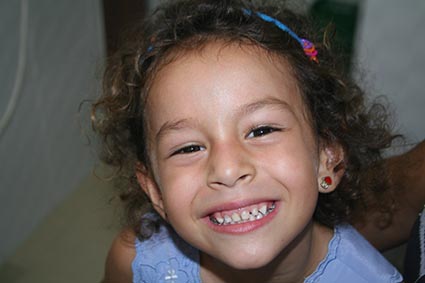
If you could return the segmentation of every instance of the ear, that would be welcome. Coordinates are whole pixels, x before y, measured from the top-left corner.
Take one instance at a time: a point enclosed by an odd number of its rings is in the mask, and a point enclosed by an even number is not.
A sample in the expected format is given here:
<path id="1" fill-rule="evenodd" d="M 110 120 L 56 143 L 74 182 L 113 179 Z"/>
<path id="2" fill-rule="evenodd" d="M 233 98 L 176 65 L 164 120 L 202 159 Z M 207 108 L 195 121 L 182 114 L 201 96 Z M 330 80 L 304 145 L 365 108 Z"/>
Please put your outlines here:
<path id="1" fill-rule="evenodd" d="M 319 192 L 324 193 L 328 193 L 334 191 L 338 185 L 342 178 L 345 171 L 344 156 L 344 150 L 340 144 L 335 143 L 330 145 L 324 145 L 320 151 L 320 162 L 318 176 L 318 184 Z"/>
<path id="2" fill-rule="evenodd" d="M 136 169 L 136 174 L 137 180 L 140 186 L 152 202 L 153 207 L 164 220 L 166 220 L 166 213 L 164 207 L 162 196 L 161 192 L 150 170 L 147 170 L 146 167 L 140 164 L 137 164 Z"/>

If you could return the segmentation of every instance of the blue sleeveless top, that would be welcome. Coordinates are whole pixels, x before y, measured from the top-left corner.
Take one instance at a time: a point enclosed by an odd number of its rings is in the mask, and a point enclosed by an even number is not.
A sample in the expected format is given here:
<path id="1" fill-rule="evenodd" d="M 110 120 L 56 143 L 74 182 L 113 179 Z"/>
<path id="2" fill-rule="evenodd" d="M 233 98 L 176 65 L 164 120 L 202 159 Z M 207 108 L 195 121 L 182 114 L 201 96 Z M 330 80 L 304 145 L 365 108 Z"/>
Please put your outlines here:
<path id="1" fill-rule="evenodd" d="M 333 237 L 329 243 L 327 255 L 318 266 L 315 272 L 305 278 L 305 283 L 326 283 L 339 282 L 350 283 L 397 283 L 402 282 L 402 277 L 397 270 L 350 225 L 345 224 L 335 227 Z M 154 234 L 147 240 L 142 241 L 136 240 L 136 255 L 132 263 L 133 277 L 133 283 L 201 283 L 199 260 L 199 251 L 188 244 L 183 240 L 167 225 L 161 225 L 159 232 Z"/>

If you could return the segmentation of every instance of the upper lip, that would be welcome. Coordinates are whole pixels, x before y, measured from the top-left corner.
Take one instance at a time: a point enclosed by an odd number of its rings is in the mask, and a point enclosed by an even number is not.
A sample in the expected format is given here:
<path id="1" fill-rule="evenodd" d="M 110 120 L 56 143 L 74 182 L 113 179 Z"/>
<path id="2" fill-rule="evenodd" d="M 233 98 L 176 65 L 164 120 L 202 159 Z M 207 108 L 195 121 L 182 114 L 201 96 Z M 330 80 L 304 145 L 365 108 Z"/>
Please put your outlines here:
<path id="1" fill-rule="evenodd" d="M 213 206 L 205 210 L 202 214 L 202 218 L 210 215 L 216 212 L 228 210 L 233 210 L 244 207 L 252 205 L 263 202 L 271 201 L 275 201 L 275 199 L 269 198 L 256 198 L 258 199 L 253 199 L 239 200 L 227 202 L 216 205 Z"/>

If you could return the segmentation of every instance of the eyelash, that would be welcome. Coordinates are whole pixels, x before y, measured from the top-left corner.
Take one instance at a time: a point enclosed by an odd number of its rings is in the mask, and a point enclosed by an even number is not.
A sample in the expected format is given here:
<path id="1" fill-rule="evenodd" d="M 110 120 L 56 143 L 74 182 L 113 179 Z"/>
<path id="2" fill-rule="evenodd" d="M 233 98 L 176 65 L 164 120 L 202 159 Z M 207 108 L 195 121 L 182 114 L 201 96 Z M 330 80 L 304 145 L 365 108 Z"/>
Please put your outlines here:
<path id="1" fill-rule="evenodd" d="M 198 145 L 189 145 L 174 151 L 171 155 L 171 156 L 179 154 L 188 154 L 203 150 L 203 147 Z"/>
<path id="2" fill-rule="evenodd" d="M 261 137 L 270 134 L 274 132 L 279 132 L 283 130 L 280 128 L 268 126 L 258 126 L 260 127 L 256 127 L 252 128 L 246 136 L 248 138 L 252 138 Z M 197 145 L 189 145 L 175 151 L 170 155 L 172 156 L 182 154 L 190 154 L 196 152 L 201 151 L 205 149 L 203 146 Z"/>
<path id="3" fill-rule="evenodd" d="M 270 134 L 274 132 L 279 132 L 283 130 L 280 128 L 269 126 L 258 126 L 260 127 L 255 127 L 250 130 L 246 137 L 248 138 L 252 138 L 261 137 Z M 257 132 L 257 136 L 256 134 Z M 254 136 L 251 136 L 252 135 Z"/>

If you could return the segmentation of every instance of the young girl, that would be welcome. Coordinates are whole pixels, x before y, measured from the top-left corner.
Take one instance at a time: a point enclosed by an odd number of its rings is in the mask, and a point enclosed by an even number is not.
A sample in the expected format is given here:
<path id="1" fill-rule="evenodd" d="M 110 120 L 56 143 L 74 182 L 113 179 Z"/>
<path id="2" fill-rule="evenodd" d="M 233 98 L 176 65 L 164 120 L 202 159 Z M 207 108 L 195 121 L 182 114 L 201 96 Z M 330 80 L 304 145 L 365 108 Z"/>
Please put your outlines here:
<path id="1" fill-rule="evenodd" d="M 127 189 L 123 194 L 131 228 L 123 231 L 112 246 L 107 262 L 105 282 L 374 282 L 402 282 L 401 276 L 381 255 L 348 224 L 356 202 L 362 201 L 369 187 L 358 181 L 365 168 L 380 160 L 381 150 L 389 146 L 393 139 L 386 122 L 385 108 L 379 104 L 365 105 L 363 92 L 340 68 L 326 41 L 322 43 L 311 34 L 311 29 L 303 18 L 281 7 L 254 4 L 246 1 L 199 0 L 195 1 L 173 1 L 160 7 L 152 19 L 136 29 L 129 39 L 129 44 L 111 61 L 106 71 L 104 96 L 94 104 L 93 115 L 95 129 L 103 137 L 105 162 L 118 168 L 117 175 Z M 143 208 L 147 196 L 153 209 L 146 214 Z"/>

